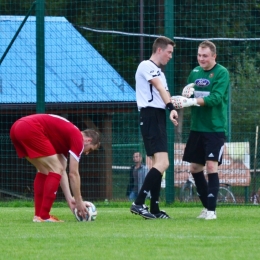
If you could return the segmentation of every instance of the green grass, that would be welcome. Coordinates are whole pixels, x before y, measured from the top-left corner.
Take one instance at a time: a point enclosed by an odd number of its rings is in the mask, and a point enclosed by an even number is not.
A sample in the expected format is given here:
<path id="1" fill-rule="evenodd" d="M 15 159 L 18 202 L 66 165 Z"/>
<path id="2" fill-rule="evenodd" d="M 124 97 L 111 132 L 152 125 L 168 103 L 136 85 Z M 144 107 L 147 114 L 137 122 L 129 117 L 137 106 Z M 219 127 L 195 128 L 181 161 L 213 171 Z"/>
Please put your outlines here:
<path id="1" fill-rule="evenodd" d="M 51 213 L 66 221 L 65 223 L 32 223 L 33 207 L 5 207 L 1 203 L 0 212 L 0 259 L 46 259 L 50 260 L 89 259 L 93 260 L 104 259 L 123 259 L 127 260 L 134 259 L 158 259 L 162 260 L 169 259 L 194 260 L 237 259 L 260 259 L 259 239 L 260 237 L 259 206 L 245 206 L 219 207 L 217 211 L 218 219 L 210 221 L 195 219 L 202 208 L 196 207 L 162 207 L 174 218 L 167 220 L 145 220 L 138 216 L 131 214 L 125 204 L 121 207 L 99 206 L 97 220 L 93 222 L 77 222 L 67 207 L 54 207 Z"/>

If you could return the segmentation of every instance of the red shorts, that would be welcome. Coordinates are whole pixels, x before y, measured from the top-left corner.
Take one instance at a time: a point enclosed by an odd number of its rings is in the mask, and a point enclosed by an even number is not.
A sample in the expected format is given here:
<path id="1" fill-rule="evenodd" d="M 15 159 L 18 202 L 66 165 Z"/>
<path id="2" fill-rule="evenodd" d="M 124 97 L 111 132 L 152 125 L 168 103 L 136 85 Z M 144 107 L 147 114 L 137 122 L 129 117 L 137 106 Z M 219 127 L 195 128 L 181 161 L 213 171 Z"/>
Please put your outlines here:
<path id="1" fill-rule="evenodd" d="M 17 153 L 20 158 L 25 157 L 34 158 L 54 155 L 56 152 L 53 146 L 48 138 L 44 133 L 44 129 L 40 124 L 36 123 L 31 124 L 27 123 L 25 119 L 22 119 L 15 122 L 11 128 L 10 132 L 10 136 Z"/>

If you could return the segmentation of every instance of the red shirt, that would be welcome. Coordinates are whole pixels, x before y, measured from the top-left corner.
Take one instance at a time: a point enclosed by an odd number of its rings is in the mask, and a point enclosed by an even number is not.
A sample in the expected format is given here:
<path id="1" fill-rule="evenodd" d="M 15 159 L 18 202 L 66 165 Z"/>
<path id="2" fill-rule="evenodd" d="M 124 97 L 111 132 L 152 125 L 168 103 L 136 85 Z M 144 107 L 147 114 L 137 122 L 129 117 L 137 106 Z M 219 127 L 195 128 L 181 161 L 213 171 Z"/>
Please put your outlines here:
<path id="1" fill-rule="evenodd" d="M 72 155 L 78 162 L 79 160 L 84 148 L 84 142 L 82 134 L 80 130 L 74 125 L 70 122 L 64 118 L 56 115 L 46 114 L 35 114 L 33 115 L 27 116 L 20 119 L 12 126 L 11 133 L 11 137 L 18 153 L 20 157 L 28 156 L 31 158 L 42 156 L 46 156 L 55 154 L 62 154 L 67 157 L 68 153 L 72 154 Z M 26 148 L 18 152 L 18 148 L 22 145 Z"/>

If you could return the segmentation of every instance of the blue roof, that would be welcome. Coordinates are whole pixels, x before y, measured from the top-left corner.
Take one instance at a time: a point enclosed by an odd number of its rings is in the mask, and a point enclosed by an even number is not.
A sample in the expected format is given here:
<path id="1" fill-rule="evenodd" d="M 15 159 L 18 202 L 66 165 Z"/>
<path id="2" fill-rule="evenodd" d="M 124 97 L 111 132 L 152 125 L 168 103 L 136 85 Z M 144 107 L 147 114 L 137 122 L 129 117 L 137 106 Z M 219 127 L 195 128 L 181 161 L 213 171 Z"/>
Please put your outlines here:
<path id="1" fill-rule="evenodd" d="M 64 17 L 45 17 L 45 102 L 130 102 L 135 101 L 135 91 L 131 87 L 118 73 L 92 46 Z M 0 66 L 0 103 L 36 103 L 36 17 L 30 16 L 26 22 L 5 58 Z M 0 56 L 1 58 L 24 18 L 20 16 L 0 16 Z"/>

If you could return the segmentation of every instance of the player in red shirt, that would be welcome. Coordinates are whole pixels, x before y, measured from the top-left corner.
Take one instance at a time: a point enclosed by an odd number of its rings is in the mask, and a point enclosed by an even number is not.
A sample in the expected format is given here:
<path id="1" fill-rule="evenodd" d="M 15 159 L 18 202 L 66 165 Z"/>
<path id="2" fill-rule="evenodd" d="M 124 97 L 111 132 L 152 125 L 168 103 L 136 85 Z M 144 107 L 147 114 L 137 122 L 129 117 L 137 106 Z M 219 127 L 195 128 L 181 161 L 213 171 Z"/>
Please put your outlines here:
<path id="1" fill-rule="evenodd" d="M 86 207 L 81 196 L 79 168 L 80 157 L 82 153 L 87 155 L 92 151 L 98 149 L 100 145 L 100 140 L 99 133 L 91 129 L 81 131 L 73 124 L 64 118 L 56 115 L 46 114 L 37 114 L 23 117 L 15 122 L 12 126 L 10 132 L 10 136 L 17 153 L 20 158 L 24 157 L 37 168 L 37 173 L 34 182 L 34 195 L 35 215 L 33 219 L 34 222 L 64 222 L 50 215 L 51 208 L 55 200 L 59 185 L 61 186 L 67 202 L 73 213 L 76 207 L 84 219 L 86 215 Z M 69 152 L 69 180 L 66 172 L 67 164 L 67 158 Z M 74 197 L 73 199 L 70 190 L 70 186 Z"/>

